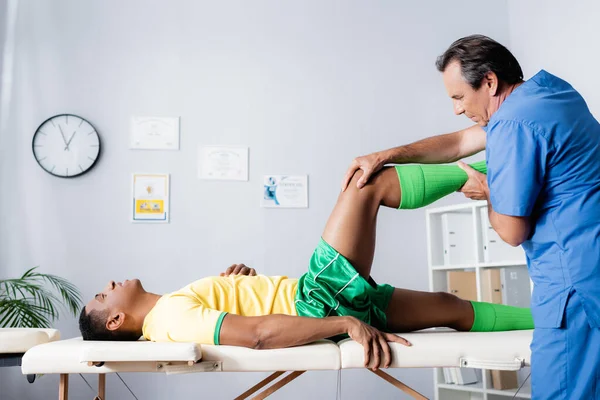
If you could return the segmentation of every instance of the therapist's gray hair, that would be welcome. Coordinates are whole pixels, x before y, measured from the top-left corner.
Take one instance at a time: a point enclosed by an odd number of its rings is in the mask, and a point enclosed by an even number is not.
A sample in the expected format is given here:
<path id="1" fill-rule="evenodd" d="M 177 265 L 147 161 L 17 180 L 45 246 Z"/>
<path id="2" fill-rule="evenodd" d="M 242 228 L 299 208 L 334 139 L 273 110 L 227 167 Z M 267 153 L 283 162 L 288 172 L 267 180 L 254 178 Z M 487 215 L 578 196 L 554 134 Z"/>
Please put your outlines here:
<path id="1" fill-rule="evenodd" d="M 481 87 L 483 79 L 488 72 L 494 72 L 500 81 L 510 84 L 514 84 L 523 80 L 523 72 L 518 62 L 511 52 L 504 46 L 490 38 L 483 35 L 471 35 L 457 40 L 440 56 L 436 59 L 436 66 L 439 72 L 444 72 L 448 65 L 455 60 L 460 63 L 463 77 L 469 83 L 472 88 L 476 90 Z"/>

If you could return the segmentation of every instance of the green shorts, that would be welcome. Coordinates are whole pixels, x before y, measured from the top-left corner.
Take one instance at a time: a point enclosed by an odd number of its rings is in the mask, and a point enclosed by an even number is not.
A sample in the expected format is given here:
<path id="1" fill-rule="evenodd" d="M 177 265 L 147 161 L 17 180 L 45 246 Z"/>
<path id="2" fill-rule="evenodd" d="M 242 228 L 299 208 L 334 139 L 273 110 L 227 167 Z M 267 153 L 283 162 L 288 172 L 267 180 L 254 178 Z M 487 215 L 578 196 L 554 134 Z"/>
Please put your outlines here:
<path id="1" fill-rule="evenodd" d="M 297 312 L 299 316 L 323 318 L 330 316 L 352 316 L 383 331 L 387 331 L 387 324 L 386 311 L 394 289 L 392 286 L 386 284 L 380 285 L 371 284 L 360 275 L 347 259 L 340 254 L 327 243 L 321 239 L 310 261 L 309 271 L 299 279 L 295 302 Z"/>

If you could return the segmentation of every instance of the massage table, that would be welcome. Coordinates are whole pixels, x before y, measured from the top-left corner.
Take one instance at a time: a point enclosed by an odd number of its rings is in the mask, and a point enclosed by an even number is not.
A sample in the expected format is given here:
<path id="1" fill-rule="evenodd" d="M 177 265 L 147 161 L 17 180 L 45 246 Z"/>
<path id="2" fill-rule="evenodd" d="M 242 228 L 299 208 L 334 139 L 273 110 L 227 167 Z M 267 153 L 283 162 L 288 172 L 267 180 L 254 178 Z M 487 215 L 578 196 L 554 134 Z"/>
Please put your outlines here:
<path id="1" fill-rule="evenodd" d="M 22 356 L 30 349 L 38 345 L 55 341 L 60 339 L 59 331 L 54 329 L 38 329 L 16 328 L 0 328 L 0 367 L 7 367 L 22 366 Z M 35 374 L 30 374 L 26 377 L 31 384 L 35 379 Z"/>
<path id="2" fill-rule="evenodd" d="M 240 395 L 235 399 L 263 399 L 288 384 L 306 371 L 337 370 L 363 368 L 364 351 L 361 345 L 350 339 L 343 340 L 337 343 L 325 340 L 297 347 L 271 350 L 257 350 L 240 347 L 200 345 L 193 343 L 158 343 L 145 341 L 131 342 L 105 342 L 83 341 L 80 337 L 36 345 L 27 350 L 22 358 L 22 373 L 27 375 L 40 374 L 60 374 L 59 385 L 59 400 L 68 400 L 68 374 L 99 374 L 97 399 L 105 400 L 105 375 L 109 373 L 129 372 L 173 374 L 219 372 L 275 372 Z M 412 343 L 411 348 L 391 342 L 393 361 L 390 368 L 466 367 L 499 370 L 517 370 L 530 364 L 530 345 L 533 330 L 520 331 L 477 333 L 433 329 L 400 335 Z M 376 370 L 375 374 L 416 399 L 426 399 L 423 395 L 399 381 L 382 370 Z"/>

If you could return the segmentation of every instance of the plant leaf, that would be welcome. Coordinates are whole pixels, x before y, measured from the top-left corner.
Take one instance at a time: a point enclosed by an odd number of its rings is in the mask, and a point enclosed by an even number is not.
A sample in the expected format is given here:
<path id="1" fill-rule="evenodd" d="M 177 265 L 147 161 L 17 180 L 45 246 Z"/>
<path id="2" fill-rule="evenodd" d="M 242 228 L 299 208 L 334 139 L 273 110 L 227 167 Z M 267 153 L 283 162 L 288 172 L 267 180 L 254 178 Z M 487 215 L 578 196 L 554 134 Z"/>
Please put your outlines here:
<path id="1" fill-rule="evenodd" d="M 43 328 L 50 328 L 50 321 L 46 315 L 48 311 L 44 308 L 31 303 L 28 299 L 18 299 L 16 300 L 3 300 L 0 304 L 0 327 L 20 327 Z"/>
<path id="2" fill-rule="evenodd" d="M 65 279 L 51 274 L 43 274 L 36 271 L 37 267 L 33 267 L 24 272 L 21 278 L 0 280 L 0 327 L 50 327 L 51 322 L 59 317 L 58 309 L 63 306 L 76 317 L 82 304 L 80 291 L 71 283 Z M 54 292 L 48 289 L 54 289 L 58 296 Z"/>

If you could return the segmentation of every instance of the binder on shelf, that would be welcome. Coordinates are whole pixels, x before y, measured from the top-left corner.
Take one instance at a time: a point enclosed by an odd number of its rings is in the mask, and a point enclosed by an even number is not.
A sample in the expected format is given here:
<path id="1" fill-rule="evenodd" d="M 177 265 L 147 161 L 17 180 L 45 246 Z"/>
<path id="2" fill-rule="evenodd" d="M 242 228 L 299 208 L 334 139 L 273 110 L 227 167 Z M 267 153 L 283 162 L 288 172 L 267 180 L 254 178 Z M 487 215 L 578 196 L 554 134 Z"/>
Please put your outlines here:
<path id="1" fill-rule="evenodd" d="M 521 246 L 513 247 L 503 241 L 497 233 L 492 227 L 488 217 L 488 208 L 483 206 L 480 210 L 481 227 L 483 246 L 484 263 L 505 262 L 525 262 L 526 260 L 524 251 Z"/>
<path id="2" fill-rule="evenodd" d="M 501 275 L 503 304 L 518 307 L 530 307 L 531 301 L 531 291 L 530 280 L 527 268 L 523 266 L 512 266 L 508 267 L 505 267 L 500 270 Z"/>
<path id="3" fill-rule="evenodd" d="M 445 213 L 441 215 L 443 256 L 444 265 L 460 265 L 472 263 L 476 261 L 473 249 L 473 244 L 474 240 L 471 219 L 471 215 L 463 213 Z"/>
<path id="4" fill-rule="evenodd" d="M 476 373 L 474 368 L 445 367 L 443 370 L 444 380 L 446 384 L 450 384 L 465 385 L 476 383 L 479 381 Z"/>
<path id="5" fill-rule="evenodd" d="M 498 304 L 502 304 L 502 294 L 501 271 L 498 269 L 494 268 L 492 269 L 485 269 L 481 271 L 482 299 L 483 302 L 486 302 Z"/>
<path id="6" fill-rule="evenodd" d="M 443 375 L 444 377 L 444 381 L 446 384 L 450 384 L 454 383 L 451 378 L 449 368 L 442 368 Z"/>
<path id="7" fill-rule="evenodd" d="M 458 382 L 456 383 L 463 385 L 477 383 L 478 379 L 474 369 L 472 368 L 456 368 L 458 377 Z"/>
<path id="8" fill-rule="evenodd" d="M 490 371 L 492 380 L 492 388 L 498 390 L 515 389 L 519 388 L 517 376 L 517 371 L 509 371 L 494 370 Z"/>
<path id="9" fill-rule="evenodd" d="M 476 271 L 447 271 L 448 292 L 455 295 L 460 298 L 466 300 L 477 301 Z"/>

